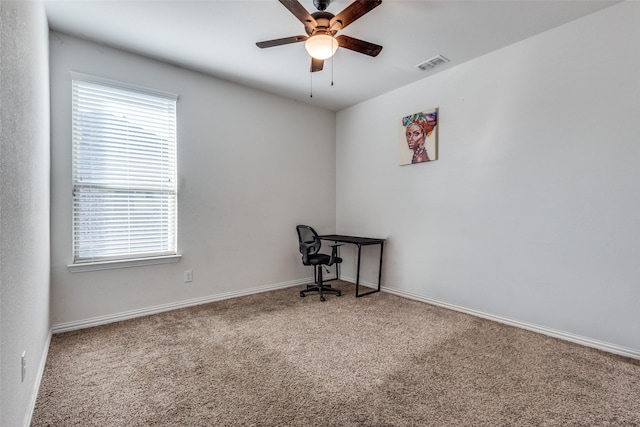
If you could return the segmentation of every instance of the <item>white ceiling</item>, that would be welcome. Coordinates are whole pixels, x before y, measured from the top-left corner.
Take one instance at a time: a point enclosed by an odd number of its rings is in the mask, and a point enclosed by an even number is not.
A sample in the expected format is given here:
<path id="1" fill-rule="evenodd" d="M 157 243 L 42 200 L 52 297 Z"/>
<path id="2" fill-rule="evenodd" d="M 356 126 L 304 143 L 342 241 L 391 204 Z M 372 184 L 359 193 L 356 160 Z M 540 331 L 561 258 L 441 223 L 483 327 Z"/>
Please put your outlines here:
<path id="1" fill-rule="evenodd" d="M 426 1 L 383 0 L 382 4 L 338 33 L 383 45 L 383 51 L 375 58 L 340 48 L 332 61 L 327 60 L 323 71 L 310 74 L 310 60 L 302 42 L 260 50 L 254 43 L 260 41 L 305 34 L 303 26 L 289 11 L 276 0 L 213 0 L 199 1 L 179 0 L 45 0 L 45 7 L 51 29 L 148 56 L 238 83 L 337 111 L 542 32 L 615 4 L 615 1 L 578 0 Z M 417 69 L 416 65 L 440 53 L 451 61 L 427 72 Z M 327 10 L 335 15 L 349 5 L 351 0 L 334 0 Z M 312 0 L 299 0 L 310 13 L 315 11 Z"/>

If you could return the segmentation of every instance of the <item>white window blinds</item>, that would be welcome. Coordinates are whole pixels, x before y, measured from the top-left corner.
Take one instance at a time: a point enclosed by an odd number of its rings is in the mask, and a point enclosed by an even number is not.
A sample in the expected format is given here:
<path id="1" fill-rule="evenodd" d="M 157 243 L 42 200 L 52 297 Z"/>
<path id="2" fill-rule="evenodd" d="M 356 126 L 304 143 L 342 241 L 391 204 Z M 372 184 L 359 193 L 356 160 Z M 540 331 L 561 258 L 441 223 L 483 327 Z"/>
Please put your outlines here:
<path id="1" fill-rule="evenodd" d="M 176 97 L 93 78 L 74 76 L 72 84 L 73 194 L 73 243 L 74 263 L 170 255 L 176 254 L 177 246 Z"/>

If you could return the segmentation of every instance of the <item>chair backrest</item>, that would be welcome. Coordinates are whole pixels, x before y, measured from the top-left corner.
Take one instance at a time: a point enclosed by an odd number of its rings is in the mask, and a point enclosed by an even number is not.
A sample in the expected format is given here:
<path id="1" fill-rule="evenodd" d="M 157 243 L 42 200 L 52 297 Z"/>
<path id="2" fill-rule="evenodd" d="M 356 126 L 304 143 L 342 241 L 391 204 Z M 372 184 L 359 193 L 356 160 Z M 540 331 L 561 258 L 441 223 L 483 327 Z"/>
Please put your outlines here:
<path id="1" fill-rule="evenodd" d="M 299 249 L 302 256 L 303 264 L 308 265 L 309 263 L 308 257 L 317 253 L 320 249 L 321 245 L 321 241 L 318 235 L 314 229 L 310 226 L 306 225 L 298 225 L 296 227 L 299 239 Z"/>

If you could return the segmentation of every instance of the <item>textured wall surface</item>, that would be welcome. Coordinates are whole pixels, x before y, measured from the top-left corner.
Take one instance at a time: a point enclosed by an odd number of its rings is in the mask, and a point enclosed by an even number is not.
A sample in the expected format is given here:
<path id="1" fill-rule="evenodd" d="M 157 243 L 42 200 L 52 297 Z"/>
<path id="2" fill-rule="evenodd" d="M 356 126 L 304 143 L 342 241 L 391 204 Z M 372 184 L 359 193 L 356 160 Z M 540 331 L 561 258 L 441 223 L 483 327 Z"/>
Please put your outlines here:
<path id="1" fill-rule="evenodd" d="M 313 273 L 300 262 L 295 225 L 306 222 L 327 233 L 333 232 L 335 225 L 335 113 L 241 86 L 166 64 L 57 33 L 52 33 L 50 45 L 51 66 L 52 136 L 52 324 L 56 325 L 161 306 L 302 280 Z M 66 266 L 72 262 L 71 241 L 71 71 L 83 73 L 178 94 L 178 245 L 182 258 L 179 263 L 77 273 L 70 273 Z M 184 270 L 193 270 L 193 282 L 184 284 Z M 312 179 L 324 183 L 310 191 L 307 184 Z"/>
<path id="2" fill-rule="evenodd" d="M 386 237 L 384 284 L 398 290 L 450 304 L 640 351 L 640 334 L 638 242 L 640 238 L 640 184 L 637 121 L 640 116 L 640 2 L 624 2 L 340 112 L 337 118 L 337 232 Z M 406 166 L 398 166 L 398 135 L 401 117 L 438 106 L 439 110 L 439 161 Z M 375 264 L 376 252 L 363 261 Z"/>
<path id="3" fill-rule="evenodd" d="M 0 280 L 0 426 L 21 426 L 28 421 L 36 390 L 49 336 L 49 188 L 50 178 L 48 56 L 48 28 L 42 5 L 37 2 L 13 2 L 1 1 L 0 6 Z M 21 380 L 21 356 L 24 351 L 26 356 L 26 378 Z"/>

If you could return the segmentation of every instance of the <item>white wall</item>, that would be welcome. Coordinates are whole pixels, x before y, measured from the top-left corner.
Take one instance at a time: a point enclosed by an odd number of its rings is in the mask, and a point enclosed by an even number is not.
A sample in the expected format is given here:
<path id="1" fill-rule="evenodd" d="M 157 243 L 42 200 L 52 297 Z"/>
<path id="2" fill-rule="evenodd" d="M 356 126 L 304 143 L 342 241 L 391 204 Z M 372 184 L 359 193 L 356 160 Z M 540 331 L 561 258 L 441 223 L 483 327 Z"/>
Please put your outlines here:
<path id="1" fill-rule="evenodd" d="M 0 6 L 0 421 L 0 426 L 19 426 L 28 424 L 43 366 L 49 339 L 49 159 L 48 26 L 42 5 L 38 2 L 15 2 L 1 1 Z M 26 378 L 21 380 L 21 357 L 24 350 L 26 357 Z"/>
<path id="2" fill-rule="evenodd" d="M 78 322 L 192 300 L 240 293 L 255 288 L 290 284 L 312 275 L 311 271 L 300 264 L 295 227 L 297 223 L 311 223 L 324 233 L 335 230 L 335 113 L 243 87 L 173 66 L 57 33 L 50 36 L 52 119 L 52 266 L 52 322 L 53 326 Z M 71 104 L 70 71 L 90 74 L 178 94 L 179 251 L 183 256 L 180 263 L 70 274 L 66 266 L 72 262 L 71 241 Z M 185 285 L 182 273 L 193 269 L 193 282 Z M 311 179 L 324 183 L 310 190 L 306 185 Z"/>
<path id="3" fill-rule="evenodd" d="M 619 346 L 640 351 L 640 243 L 640 143 L 637 127 L 640 109 L 640 2 L 625 2 L 337 113 L 337 233 L 386 237 L 383 285 L 406 293 Z M 440 161 L 398 167 L 397 142 L 400 117 L 439 106 Z M 375 251 L 364 258 L 372 267 L 366 269 L 366 280 L 375 282 Z M 344 272 L 353 275 L 353 263 L 346 263 Z"/>

